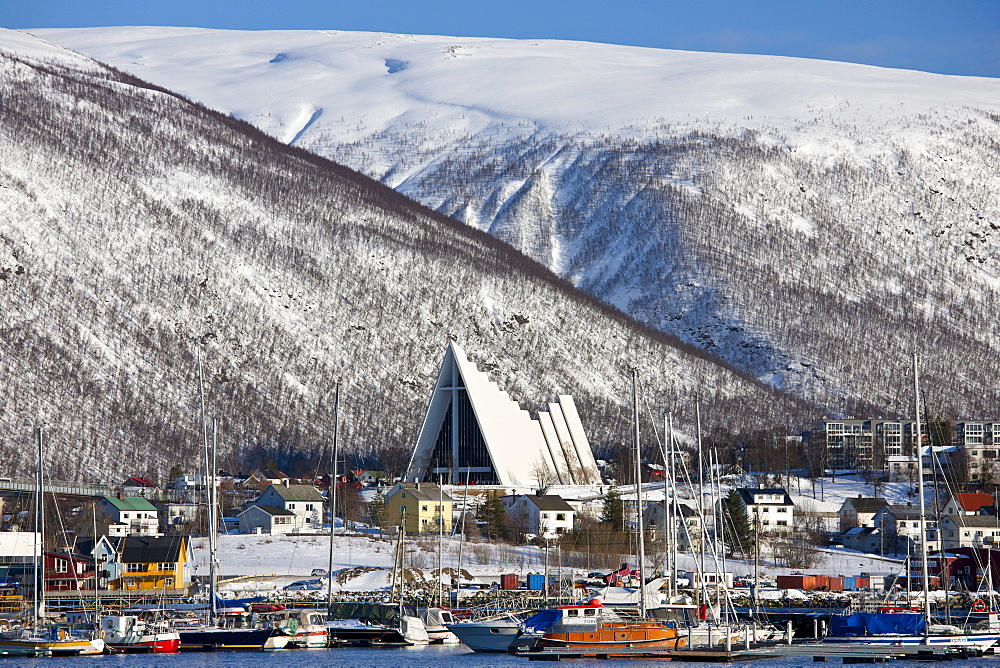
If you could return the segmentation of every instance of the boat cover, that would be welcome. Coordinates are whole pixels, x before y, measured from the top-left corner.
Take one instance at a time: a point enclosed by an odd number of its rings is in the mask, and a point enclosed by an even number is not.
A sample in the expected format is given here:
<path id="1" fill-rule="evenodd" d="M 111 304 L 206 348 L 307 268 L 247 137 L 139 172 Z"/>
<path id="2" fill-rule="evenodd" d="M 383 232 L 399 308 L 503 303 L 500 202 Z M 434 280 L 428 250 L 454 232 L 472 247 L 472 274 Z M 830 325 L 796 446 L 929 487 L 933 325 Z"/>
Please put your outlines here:
<path id="1" fill-rule="evenodd" d="M 923 635 L 926 630 L 926 623 L 922 614 L 904 613 L 856 613 L 848 616 L 840 615 L 832 615 L 829 636 L 840 637 L 851 637 L 900 634 L 898 635 Z"/>
<path id="2" fill-rule="evenodd" d="M 558 610 L 543 610 L 528 618 L 525 622 L 525 627 L 528 631 L 541 632 L 545 632 L 561 618 L 561 612 Z"/>
<path id="3" fill-rule="evenodd" d="M 330 619 L 354 619 L 380 623 L 390 623 L 398 617 L 400 611 L 398 605 L 363 603 L 339 602 L 332 605 L 330 612 Z M 412 606 L 402 606 L 404 615 L 417 616 L 416 609 Z"/>

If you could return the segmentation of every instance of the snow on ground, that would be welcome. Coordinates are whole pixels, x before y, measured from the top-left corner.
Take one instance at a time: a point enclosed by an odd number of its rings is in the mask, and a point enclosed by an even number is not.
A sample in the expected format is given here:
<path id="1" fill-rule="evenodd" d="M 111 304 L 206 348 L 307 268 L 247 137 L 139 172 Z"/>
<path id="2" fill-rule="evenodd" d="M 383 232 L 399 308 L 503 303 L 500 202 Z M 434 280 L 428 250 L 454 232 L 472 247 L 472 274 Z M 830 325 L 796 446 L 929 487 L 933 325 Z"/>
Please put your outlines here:
<path id="1" fill-rule="evenodd" d="M 982 78 L 948 76 L 836 62 L 756 55 L 699 53 L 579 42 L 404 35 L 335 31 L 237 31 L 167 27 L 111 27 L 30 31 L 249 121 L 274 136 L 298 143 L 350 142 L 392 128 L 436 127 L 438 134 L 459 140 L 487 128 L 496 133 L 526 120 L 553 131 L 582 127 L 636 132 L 636 122 L 652 135 L 665 126 L 709 128 L 737 133 L 744 128 L 806 136 L 815 125 L 827 122 L 887 131 L 905 128 L 910 118 L 940 108 L 966 107 L 999 110 L 998 81 Z"/>

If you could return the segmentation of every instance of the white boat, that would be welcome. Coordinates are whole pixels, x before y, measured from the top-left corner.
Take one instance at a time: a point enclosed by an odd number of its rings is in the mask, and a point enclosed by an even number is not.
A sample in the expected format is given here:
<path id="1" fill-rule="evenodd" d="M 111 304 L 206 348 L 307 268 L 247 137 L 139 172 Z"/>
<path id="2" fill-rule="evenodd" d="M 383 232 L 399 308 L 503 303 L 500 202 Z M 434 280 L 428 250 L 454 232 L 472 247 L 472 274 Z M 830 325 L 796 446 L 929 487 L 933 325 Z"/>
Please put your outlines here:
<path id="1" fill-rule="evenodd" d="M 455 622 L 451 612 L 442 608 L 436 607 L 418 608 L 419 616 L 424 625 L 428 638 L 429 643 L 434 644 L 456 644 L 460 642 L 459 638 L 455 634 L 449 630 L 448 625 Z"/>
<path id="2" fill-rule="evenodd" d="M 445 625 L 449 630 L 463 643 L 475 652 L 492 653 L 506 653 L 514 641 L 521 637 L 525 632 L 522 620 L 511 615 L 500 618 L 458 622 Z"/>
<path id="3" fill-rule="evenodd" d="M 62 627 L 54 627 L 44 634 L 32 629 L 15 630 L 0 635 L 0 655 L 39 657 L 46 656 L 67 656 L 104 654 L 106 647 L 104 640 L 99 638 L 82 638 L 71 635 L 67 629 Z"/>
<path id="4" fill-rule="evenodd" d="M 177 631 L 158 627 L 149 624 L 135 615 L 105 615 L 100 618 L 100 626 L 104 640 L 108 646 L 117 651 L 129 653 L 136 652 L 169 653 L 179 651 L 180 643 L 180 636 Z"/>
<path id="5" fill-rule="evenodd" d="M 304 648 L 310 648 L 325 647 L 327 643 L 327 632 L 325 624 L 325 613 L 317 610 L 285 610 L 274 614 L 275 624 L 280 634 L 287 638 L 287 645 L 291 647 Z"/>

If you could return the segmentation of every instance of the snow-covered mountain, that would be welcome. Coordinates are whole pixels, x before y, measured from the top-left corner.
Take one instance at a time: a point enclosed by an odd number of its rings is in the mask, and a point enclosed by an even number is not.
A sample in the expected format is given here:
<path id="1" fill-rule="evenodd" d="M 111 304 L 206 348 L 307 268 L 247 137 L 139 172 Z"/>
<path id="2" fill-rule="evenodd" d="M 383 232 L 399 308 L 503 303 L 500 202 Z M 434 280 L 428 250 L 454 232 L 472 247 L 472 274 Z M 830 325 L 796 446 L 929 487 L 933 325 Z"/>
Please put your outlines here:
<path id="1" fill-rule="evenodd" d="M 966 417 L 1000 414 L 999 352 L 1000 260 L 997 243 L 1000 223 L 1000 81 L 789 58 L 680 52 L 572 42 L 414 36 L 330 31 L 239 32 L 182 28 L 105 28 L 31 31 L 252 123 L 282 141 L 343 162 L 436 209 L 507 241 L 585 291 L 650 325 L 714 354 L 768 383 L 840 412 L 901 412 L 908 405 L 907 358 L 913 348 L 923 352 L 930 410 Z"/>
<path id="2" fill-rule="evenodd" d="M 594 444 L 615 443 L 629 433 L 629 366 L 639 364 L 649 413 L 658 424 L 667 409 L 690 423 L 693 397 L 700 394 L 708 425 L 742 430 L 803 422 L 812 411 L 660 332 L 648 329 L 577 289 L 498 239 L 424 207 L 366 176 L 265 135 L 251 126 L 21 33 L 0 30 L 0 368 L 0 474 L 23 475 L 34 465 L 33 429 L 43 424 L 51 478 L 106 481 L 130 473 L 161 479 L 172 464 L 197 471 L 201 438 L 197 373 L 199 351 L 204 364 L 207 412 L 218 420 L 223 465 L 239 472 L 266 460 L 313 474 L 313 459 L 330 448 L 335 380 L 342 379 L 342 448 L 407 457 L 449 338 L 460 341 L 479 366 L 528 409 L 538 410 L 556 393 L 573 393 Z"/>

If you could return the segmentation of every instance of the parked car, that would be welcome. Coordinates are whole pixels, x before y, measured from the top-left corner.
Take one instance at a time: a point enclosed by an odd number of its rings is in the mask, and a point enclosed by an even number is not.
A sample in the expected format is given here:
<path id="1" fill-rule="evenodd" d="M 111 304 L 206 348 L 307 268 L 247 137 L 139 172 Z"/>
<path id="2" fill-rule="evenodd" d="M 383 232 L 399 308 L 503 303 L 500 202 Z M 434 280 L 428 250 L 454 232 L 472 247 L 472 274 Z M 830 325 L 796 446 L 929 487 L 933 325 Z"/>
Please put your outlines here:
<path id="1" fill-rule="evenodd" d="M 314 580 L 305 580 L 297 581 L 283 587 L 284 590 L 293 591 L 317 591 L 322 589 L 323 586 L 318 578 Z"/>
<path id="2" fill-rule="evenodd" d="M 316 577 L 327 577 L 327 569 L 314 568 L 311 572 L 311 576 Z"/>

